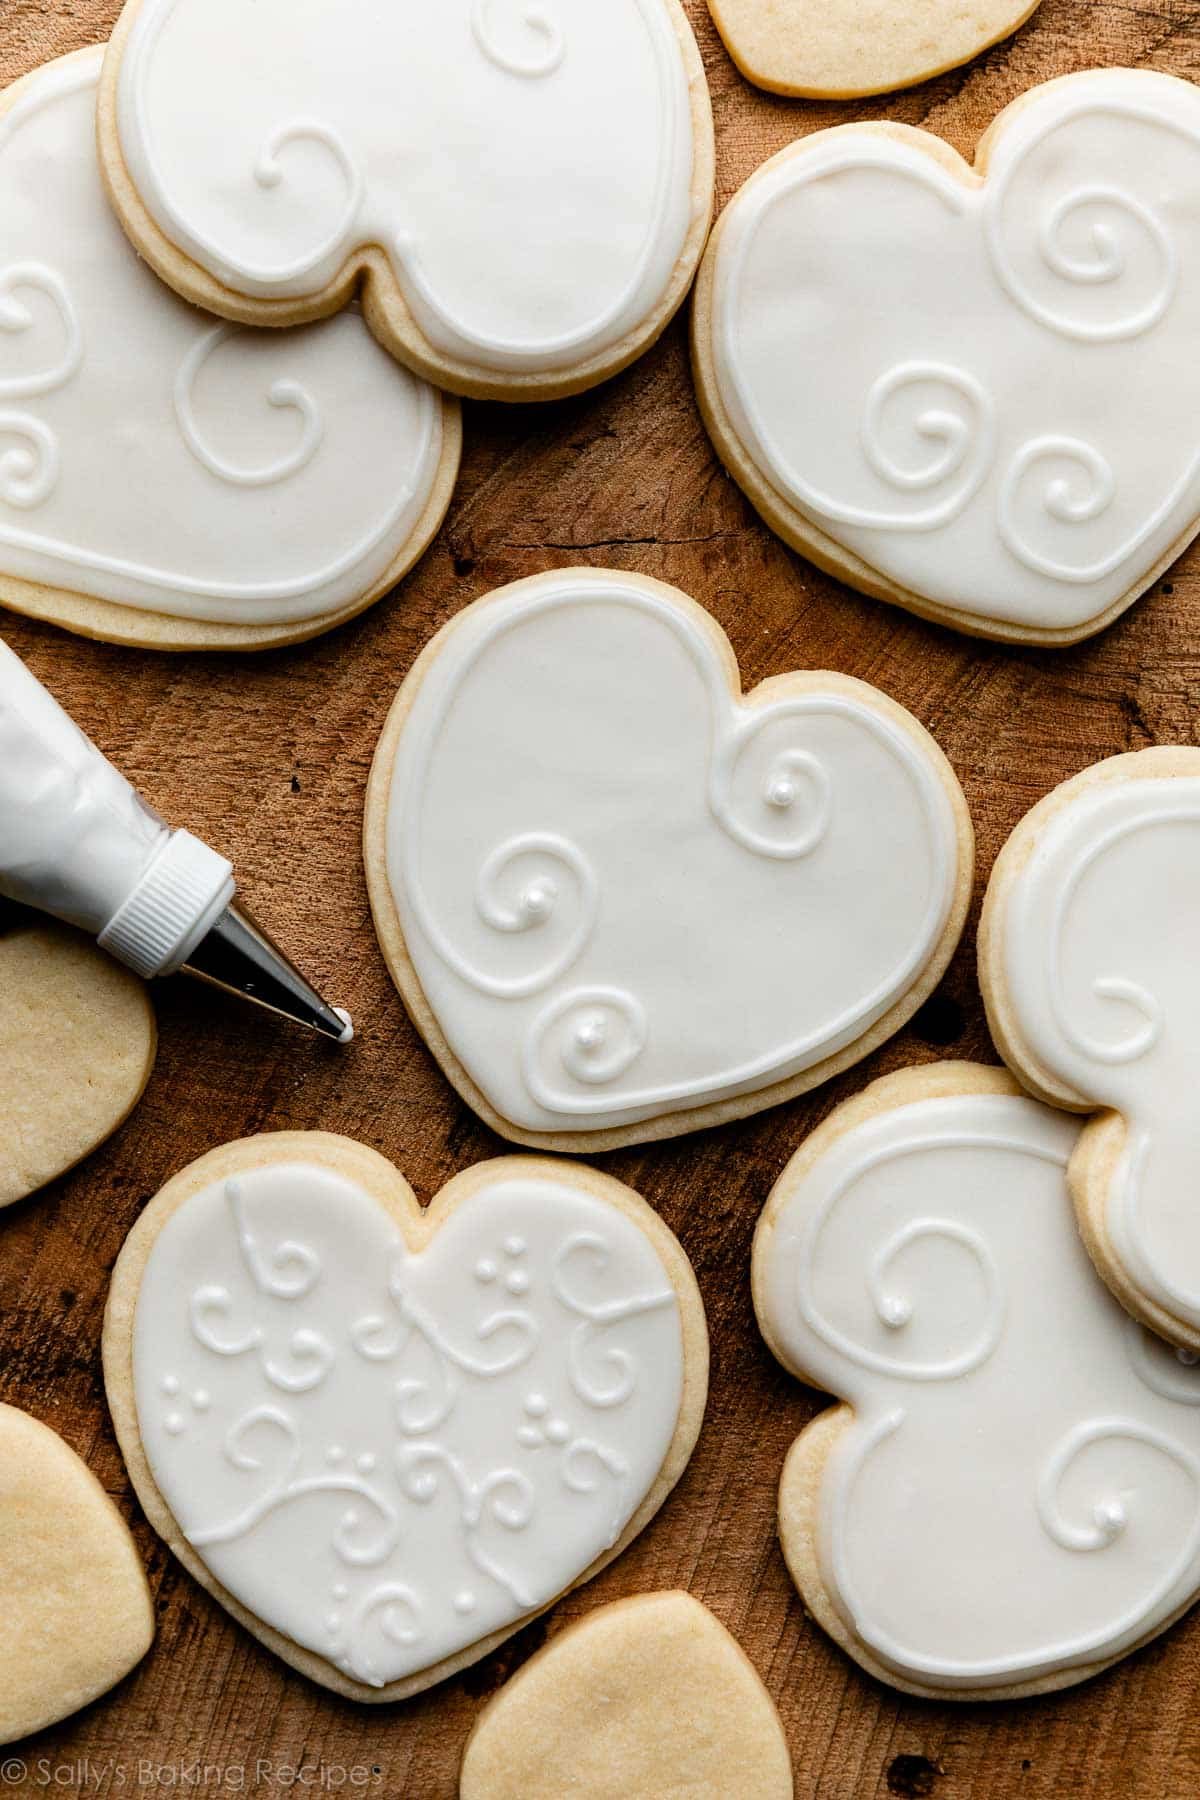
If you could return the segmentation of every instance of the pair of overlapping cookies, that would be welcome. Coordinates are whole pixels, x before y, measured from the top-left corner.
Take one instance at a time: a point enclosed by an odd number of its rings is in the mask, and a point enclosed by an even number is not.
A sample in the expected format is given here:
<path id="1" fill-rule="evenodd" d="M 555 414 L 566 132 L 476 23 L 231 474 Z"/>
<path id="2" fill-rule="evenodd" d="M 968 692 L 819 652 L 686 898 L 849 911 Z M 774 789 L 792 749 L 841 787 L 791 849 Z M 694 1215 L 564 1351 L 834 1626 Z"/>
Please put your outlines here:
<path id="1" fill-rule="evenodd" d="M 0 165 L 18 258 L 0 273 L 0 594 L 13 605 L 91 635 L 168 648 L 254 647 L 303 639 L 360 611 L 421 554 L 449 505 L 460 444 L 455 392 L 525 400 L 582 390 L 631 361 L 682 303 L 703 253 L 712 201 L 712 124 L 694 41 L 674 0 L 563 1 L 553 12 L 477 2 L 384 23 L 373 6 L 286 12 L 280 0 L 134 0 L 112 44 L 29 77 L 3 104 Z M 981 933 L 981 976 L 999 1048 L 1033 1099 L 997 1071 L 952 1064 L 890 1078 L 838 1110 L 798 1153 L 767 1204 L 754 1252 L 755 1305 L 775 1354 L 844 1402 L 801 1434 L 784 1472 L 779 1511 L 785 1554 L 812 1612 L 861 1664 L 905 1690 L 973 1696 L 1039 1691 L 1082 1679 L 1166 1626 L 1200 1586 L 1200 1238 L 1188 1200 L 1191 979 L 1186 934 L 1200 796 L 1200 752 L 1178 749 L 1103 763 L 1035 808 L 996 864 Z M 923 727 L 877 690 L 834 674 L 779 675 L 743 699 L 730 645 L 701 607 L 661 584 L 581 570 L 539 577 L 467 607 L 419 658 L 386 725 L 367 797 L 366 860 L 380 942 L 409 1008 L 450 1080 L 500 1133 L 533 1149 L 582 1153 L 716 1124 L 802 1093 L 875 1049 L 930 995 L 963 932 L 973 873 L 972 828 L 956 777 Z M 322 1683 L 361 1700 L 402 1698 L 478 1657 L 616 1555 L 652 1517 L 684 1469 L 704 1416 L 708 1354 L 700 1294 L 679 1243 L 636 1194 L 580 1165 L 524 1156 L 470 1170 L 422 1214 L 403 1179 L 362 1145 L 305 1133 L 227 1145 L 176 1177 L 143 1215 L 116 1268 L 105 1334 L 105 1372 L 118 1435 L 146 1514 L 189 1568 L 260 1639 Z M 761 512 L 787 540 L 866 591 L 983 634 L 1066 644 L 1113 619 L 1195 533 L 1197 469 L 1173 450 L 1186 414 L 1198 106 L 1188 84 L 1115 70 L 1037 89 L 993 128 L 978 178 L 933 138 L 887 126 L 818 134 L 772 162 L 732 202 L 704 258 L 693 323 L 700 402 L 720 452 Z M 740 1763 L 770 1796 L 791 1788 L 779 1727 L 735 1648 L 688 1601 L 665 1596 L 594 1619 L 532 1666 L 472 1740 L 463 1792 L 493 1795 L 531 1735 L 511 1724 L 543 1684 L 578 1701 L 603 1656 L 625 1671 L 628 1708 L 706 1663 L 746 1700 Z M 14 1198 L 75 1159 L 136 1100 L 153 1052 L 153 1023 L 133 996 L 116 1079 L 6 1144 L 0 1198 Z M 141 1575 L 127 1566 L 119 1632 L 79 1646 L 70 1703 L 101 1690 L 150 1638 Z M 8 1511 L 20 1519 L 38 1482 L 61 1482 L 101 1528 L 102 1501 L 14 1414 Z M 403 31 L 405 141 L 422 142 L 418 183 L 395 147 L 394 93 L 364 95 L 355 70 Z M 0 941 L 18 1006 L 44 947 L 22 931 Z M 137 262 L 109 212 L 91 145 L 97 86 L 102 175 L 135 246 L 203 319 Z M 89 990 L 61 980 L 64 1017 L 85 1037 Z M 635 1680 L 635 1641 L 678 1646 Z M 45 1722 L 37 1683 L 5 1725 Z M 463 117 L 446 128 L 444 67 Z M 678 1757 L 706 1748 L 691 1721 Z M 1136 420 L 1110 400 L 1135 388 Z"/>

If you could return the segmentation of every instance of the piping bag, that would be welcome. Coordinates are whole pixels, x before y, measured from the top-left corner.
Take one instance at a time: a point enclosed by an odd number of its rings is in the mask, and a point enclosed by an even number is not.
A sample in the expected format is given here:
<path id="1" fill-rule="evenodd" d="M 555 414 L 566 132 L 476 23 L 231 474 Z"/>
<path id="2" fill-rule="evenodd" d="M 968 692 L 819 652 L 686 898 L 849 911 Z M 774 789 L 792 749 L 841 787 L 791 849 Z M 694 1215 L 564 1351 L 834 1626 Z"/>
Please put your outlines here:
<path id="1" fill-rule="evenodd" d="M 17 656 L 0 639 L 0 895 L 48 913 L 95 936 L 102 948 L 147 980 L 183 971 L 344 1044 L 354 1036 L 348 1014 L 327 1005 L 248 915 L 232 904 L 236 888 L 232 864 L 185 830 L 171 830 L 73 722 Z"/>

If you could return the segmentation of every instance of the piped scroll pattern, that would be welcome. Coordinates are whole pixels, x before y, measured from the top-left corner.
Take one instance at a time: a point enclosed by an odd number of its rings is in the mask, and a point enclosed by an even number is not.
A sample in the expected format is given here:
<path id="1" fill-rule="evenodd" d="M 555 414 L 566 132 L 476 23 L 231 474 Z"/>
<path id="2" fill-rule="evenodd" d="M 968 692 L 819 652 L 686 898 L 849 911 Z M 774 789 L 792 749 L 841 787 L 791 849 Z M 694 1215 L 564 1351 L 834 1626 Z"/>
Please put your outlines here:
<path id="1" fill-rule="evenodd" d="M 2 403 L 45 396 L 68 384 L 79 370 L 85 350 L 79 316 L 65 282 L 54 270 L 39 262 L 18 262 L 0 271 L 0 502 L 28 511 L 45 501 L 57 486 L 61 469 L 61 452 L 56 434 L 32 413 Z M 11 373 L 4 347 L 9 339 L 27 351 L 30 365 L 24 372 Z M 47 356 L 45 309 L 47 303 L 55 319 L 59 346 Z M 30 304 L 35 295 L 43 305 Z"/>
<path id="2" fill-rule="evenodd" d="M 501 71 L 527 79 L 542 79 L 555 72 L 561 65 L 566 54 L 566 39 L 550 5 L 540 4 L 514 4 L 512 0 L 474 0 L 471 16 L 472 35 L 481 53 Z M 526 47 L 518 48 L 516 39 L 510 42 L 497 31 L 499 16 L 505 11 L 516 16 Z"/>
<path id="3" fill-rule="evenodd" d="M 1078 826 L 1069 808 L 1061 819 L 1066 836 L 1014 891 L 1014 906 L 1031 906 L 1034 928 L 1019 945 L 1009 925 L 1012 1000 L 1032 1054 L 1085 1105 L 1113 1110 L 1124 1119 L 1124 1140 L 1103 1201 L 1113 1256 L 1137 1290 L 1193 1326 L 1200 1317 L 1200 1290 L 1195 1259 L 1169 1224 L 1176 1198 L 1190 1192 L 1194 1159 L 1188 1115 L 1171 1096 L 1182 1091 L 1193 1035 L 1174 971 L 1188 971 L 1169 923 L 1136 929 L 1138 906 L 1125 895 L 1133 856 L 1177 858 L 1180 896 L 1189 893 L 1193 879 L 1189 858 L 1200 845 L 1200 783 L 1180 781 L 1114 784 L 1104 799 L 1084 790 Z M 1093 918 L 1103 923 L 1092 938 Z"/>
<path id="4" fill-rule="evenodd" d="M 1139 1025 L 1121 1037 L 1106 1040 L 1084 1030 L 1076 1021 L 1064 981 L 1064 958 L 1071 911 L 1084 880 L 1098 868 L 1109 854 L 1132 838 L 1180 821 L 1200 827 L 1200 806 L 1181 811 L 1174 807 L 1152 807 L 1103 831 L 1074 861 L 1056 899 L 1052 932 L 1046 955 L 1046 982 L 1055 1021 L 1067 1044 L 1084 1059 L 1103 1065 L 1116 1066 L 1135 1062 L 1151 1053 L 1161 1043 L 1164 1027 L 1163 1001 L 1143 985 L 1119 975 L 1098 975 L 1091 986 L 1095 997 L 1122 1007 L 1140 1019 Z"/>
<path id="5" fill-rule="evenodd" d="M 401 1249 L 387 1275 L 387 1307 L 349 1320 L 344 1353 L 301 1317 L 330 1275 L 315 1249 L 298 1237 L 266 1237 L 256 1227 L 242 1181 L 223 1183 L 224 1208 L 253 1299 L 215 1281 L 198 1283 L 186 1301 L 188 1328 L 195 1341 L 219 1360 L 254 1358 L 273 1397 L 241 1410 L 213 1448 L 224 1467 L 248 1483 L 249 1496 L 222 1517 L 187 1528 L 188 1540 L 201 1552 L 235 1545 L 291 1509 L 343 1499 L 326 1541 L 337 1571 L 313 1634 L 323 1654 L 353 1679 L 376 1688 L 395 1678 L 398 1662 L 417 1667 L 433 1616 L 447 1605 L 465 1621 L 481 1610 L 483 1592 L 499 1588 L 517 1615 L 549 1600 L 531 1545 L 547 1484 L 603 1513 L 603 1546 L 615 1544 L 637 1501 L 620 1431 L 646 1381 L 645 1350 L 622 1329 L 651 1314 L 672 1312 L 678 1302 L 668 1282 L 647 1291 L 624 1291 L 616 1246 L 602 1232 L 568 1232 L 557 1244 L 511 1231 L 489 1244 L 484 1234 L 470 1276 L 473 1301 L 461 1314 L 443 1319 L 418 1298 L 414 1255 Z M 389 1436 L 373 1448 L 308 1442 L 303 1400 L 329 1378 L 343 1353 L 362 1371 L 352 1379 L 380 1381 Z M 510 1456 L 483 1467 L 455 1426 L 455 1414 L 468 1388 L 496 1388 L 493 1405 L 514 1408 Z M 445 1596 L 431 1590 L 420 1556 L 420 1521 L 430 1510 L 446 1514 L 480 1583 Z M 158 1385 L 165 1432 L 174 1440 L 204 1426 L 220 1397 L 206 1387 L 189 1391 L 170 1373 Z M 278 1344 L 278 1329 L 263 1322 L 295 1307 L 302 1322 Z M 553 1327 L 567 1334 L 562 1358 L 546 1337 Z"/>
<path id="6" fill-rule="evenodd" d="M 1194 1355 L 1174 1352 L 1121 1312 L 1096 1279 L 1088 1281 L 1095 1308 L 1111 1323 L 1104 1340 L 1115 1370 L 1123 1360 L 1152 1399 L 1142 1407 L 1135 1388 L 1114 1386 L 1113 1412 L 1096 1416 L 1094 1393 L 1048 1452 L 1039 1452 L 1032 1469 L 1035 1515 L 1047 1540 L 1073 1555 L 1098 1555 L 1138 1534 L 1138 1521 L 1160 1487 L 1158 1471 L 1168 1464 L 1191 1490 L 1187 1526 L 1166 1562 L 1151 1561 L 1144 1590 L 1103 1622 L 1071 1635 L 1069 1617 L 1054 1621 L 1062 1636 L 1039 1646 L 1034 1664 L 1026 1654 L 969 1660 L 916 1647 L 886 1623 L 856 1572 L 849 1525 L 862 1484 L 884 1479 L 873 1464 L 887 1445 L 900 1442 L 921 1385 L 972 1378 L 998 1353 L 1020 1357 L 1020 1325 L 1029 1297 L 1011 1290 L 1012 1266 L 1001 1262 L 984 1229 L 962 1217 L 917 1215 L 892 1226 L 883 1244 L 872 1247 L 842 1219 L 835 1246 L 827 1235 L 867 1183 L 878 1196 L 883 1173 L 900 1205 L 892 1217 L 920 1207 L 931 1154 L 1005 1155 L 1016 1178 L 1025 1157 L 1065 1172 L 1071 1145 L 1020 1127 L 1019 1113 L 1053 1115 L 1025 1100 L 990 1100 L 984 1107 L 1012 1109 L 1011 1121 L 968 1122 L 975 1100 L 963 1095 L 961 1127 L 943 1116 L 936 1127 L 905 1126 L 898 1111 L 883 1138 L 864 1125 L 867 1142 L 859 1152 L 839 1149 L 837 1177 L 815 1176 L 818 1196 L 775 1221 L 768 1256 L 787 1255 L 791 1292 L 765 1303 L 773 1339 L 787 1338 L 789 1310 L 839 1360 L 845 1380 L 822 1374 L 838 1392 L 852 1394 L 858 1421 L 842 1455 L 827 1465 L 821 1515 L 838 1603 L 860 1639 L 910 1680 L 989 1686 L 1025 1679 L 1035 1670 L 1098 1662 L 1133 1644 L 1200 1581 L 1200 1443 L 1188 1417 L 1200 1403 L 1200 1368 Z M 975 1263 L 979 1329 L 969 1343 L 950 1342 L 941 1356 L 905 1357 L 885 1340 L 903 1341 L 923 1319 L 913 1286 L 918 1272 L 900 1259 L 934 1237 L 957 1245 Z M 848 1260 L 861 1257 L 865 1329 L 847 1330 L 822 1307 L 817 1292 L 827 1284 L 841 1310 L 854 1305 Z M 961 1312 L 962 1276 L 943 1259 L 926 1292 L 935 1325 L 940 1304 L 953 1296 L 952 1311 Z M 1048 1308 L 1057 1306 L 1057 1268 L 1041 1250 L 1034 1266 Z M 987 1394 L 983 1388 L 972 1420 L 986 1454 Z M 1121 1480 L 1104 1465 L 1115 1446 L 1127 1452 Z M 886 1480 L 903 1484 L 902 1466 L 891 1463 Z M 865 1384 L 850 1369 L 886 1379 Z M 1127 1461 L 1130 1446 L 1137 1450 L 1136 1476 Z M 1070 1211 L 1064 1178 L 1060 1203 Z M 1039 1429 L 1035 1408 L 1028 1429 Z M 1000 1255 L 1012 1255 L 1001 1236 Z"/>
<path id="7" fill-rule="evenodd" d="M 859 440 L 863 469 L 897 497 L 896 507 L 865 506 L 824 490 L 799 467 L 767 426 L 739 372 L 736 325 L 738 284 L 755 237 L 775 205 L 805 187 L 854 169 L 877 169 L 922 186 L 957 215 L 967 207 L 964 186 L 925 155 L 893 155 L 876 139 L 838 145 L 794 173 L 764 204 L 733 265 L 724 345 L 733 384 L 764 451 L 771 474 L 800 506 L 828 523 L 875 532 L 933 533 L 955 523 L 978 496 L 995 467 L 1003 403 L 969 369 L 934 360 L 906 359 L 883 369 L 872 381 L 860 417 Z M 1200 129 L 1136 102 L 1081 98 L 1033 134 L 985 183 L 980 209 L 987 259 L 1002 293 L 1028 318 L 1066 343 L 1094 349 L 1148 337 L 1166 320 L 1177 298 L 1183 270 L 1176 232 L 1152 204 L 1121 183 L 1087 182 L 1053 198 L 1040 193 L 1018 214 L 1024 231 L 1032 221 L 1035 262 L 1055 292 L 1050 300 L 1040 294 L 1010 244 L 1005 225 L 1020 174 L 1057 134 L 1097 121 L 1158 130 L 1200 152 Z M 1030 503 L 1052 527 L 1086 527 L 1119 510 L 1120 486 L 1110 453 L 1070 431 L 1034 435 L 1019 445 L 998 477 L 995 523 L 1000 541 L 1024 568 L 1058 584 L 1084 587 L 1102 582 L 1130 563 L 1181 510 L 1200 477 L 1199 447 L 1147 519 L 1103 556 L 1074 560 L 1039 547 L 1026 521 Z M 887 447 L 891 433 L 903 428 L 908 449 L 902 456 Z M 1106 311 L 1080 303 L 1099 294 L 1113 302 Z"/>
<path id="8" fill-rule="evenodd" d="M 31 411 L 3 404 L 7 401 L 43 398 L 72 383 L 84 365 L 85 343 L 78 311 L 64 279 L 48 266 L 27 261 L 0 271 L 0 501 L 27 512 L 38 507 L 56 490 L 61 474 L 61 451 L 57 434 Z M 324 428 L 319 408 L 311 395 L 299 382 L 281 377 L 271 384 L 266 398 L 270 407 L 295 413 L 301 425 L 296 445 L 257 468 L 236 464 L 219 454 L 207 441 L 198 420 L 194 392 L 203 368 L 227 341 L 246 334 L 226 325 L 201 333 L 180 367 L 174 388 L 175 414 L 183 440 L 197 461 L 226 484 L 253 488 L 284 482 L 309 464 L 320 448 Z M 7 337 L 27 346 L 31 366 L 23 373 L 8 372 L 3 352 Z M 59 352 L 47 360 L 42 341 L 48 333 L 44 314 L 48 304 L 58 324 Z M 39 296 L 43 306 L 31 305 L 31 296 Z"/>
<path id="9" fill-rule="evenodd" d="M 187 1307 L 191 1330 L 198 1343 L 221 1357 L 234 1359 L 254 1352 L 269 1383 L 279 1391 L 298 1395 L 319 1386 L 328 1376 L 335 1361 L 335 1349 L 323 1333 L 301 1325 L 289 1332 L 282 1354 L 272 1344 L 269 1328 L 257 1317 L 239 1329 L 236 1323 L 237 1305 L 232 1291 L 225 1284 L 203 1283 L 193 1290 Z M 248 1223 L 241 1183 L 232 1178 L 225 1183 L 225 1196 L 242 1259 L 257 1294 L 288 1302 L 303 1300 L 320 1280 L 321 1264 L 315 1253 L 305 1245 L 288 1239 L 264 1255 Z"/>
<path id="10" fill-rule="evenodd" d="M 175 384 L 175 411 L 181 432 L 193 456 L 214 475 L 230 485 L 253 488 L 283 483 L 310 463 L 320 449 L 324 428 L 321 412 L 309 391 L 293 379 L 281 378 L 272 383 L 266 394 L 269 407 L 295 413 L 302 430 L 294 448 L 257 467 L 232 462 L 217 452 L 207 442 L 200 429 L 195 410 L 195 388 L 202 369 L 224 344 L 240 335 L 233 327 L 219 326 L 199 337 L 181 366 Z"/>

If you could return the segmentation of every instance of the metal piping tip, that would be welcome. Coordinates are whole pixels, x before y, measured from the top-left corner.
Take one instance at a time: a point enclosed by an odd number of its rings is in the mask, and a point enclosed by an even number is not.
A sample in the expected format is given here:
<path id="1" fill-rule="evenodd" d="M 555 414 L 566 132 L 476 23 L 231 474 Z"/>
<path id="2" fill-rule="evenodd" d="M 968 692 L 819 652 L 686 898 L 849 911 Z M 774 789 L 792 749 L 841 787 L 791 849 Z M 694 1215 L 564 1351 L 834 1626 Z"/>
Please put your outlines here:
<path id="1" fill-rule="evenodd" d="M 348 1044 L 354 1035 L 349 1013 L 329 1006 L 304 979 L 262 929 L 239 908 L 230 905 L 190 955 L 182 971 L 247 1000 L 341 1044 Z"/>

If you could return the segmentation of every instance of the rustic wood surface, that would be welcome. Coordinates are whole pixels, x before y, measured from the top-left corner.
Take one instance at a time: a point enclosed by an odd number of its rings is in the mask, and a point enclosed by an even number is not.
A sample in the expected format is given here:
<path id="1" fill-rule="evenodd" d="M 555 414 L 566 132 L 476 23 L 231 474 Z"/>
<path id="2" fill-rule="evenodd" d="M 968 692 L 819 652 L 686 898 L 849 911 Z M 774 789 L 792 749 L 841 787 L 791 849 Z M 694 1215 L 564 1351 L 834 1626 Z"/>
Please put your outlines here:
<path id="1" fill-rule="evenodd" d="M 91 1464 L 134 1524 L 158 1599 L 159 1639 L 147 1662 L 110 1697 L 18 1750 L 25 1776 L 0 1757 L 11 1790 L 272 1791 L 305 1764 L 306 1787 L 449 1800 L 464 1739 L 483 1701 L 552 1631 L 622 1593 L 679 1584 L 705 1601 L 746 1646 L 779 1704 L 793 1750 L 799 1797 L 937 1796 L 937 1800 L 1194 1795 L 1200 1787 L 1200 1613 L 1096 1682 L 1041 1702 L 984 1707 L 917 1704 L 869 1681 L 806 1620 L 774 1541 L 774 1489 L 788 1444 L 821 1402 L 775 1366 L 755 1331 L 747 1275 L 751 1231 L 772 1180 L 806 1132 L 837 1102 L 881 1071 L 950 1054 L 993 1060 L 973 971 L 973 926 L 940 992 L 893 1045 L 824 1091 L 735 1127 L 598 1160 L 659 1207 L 693 1258 L 709 1313 L 714 1355 L 711 1405 L 695 1461 L 660 1517 L 615 1566 L 474 1669 L 409 1705 L 378 1711 L 338 1702 L 273 1660 L 180 1570 L 139 1517 L 107 1420 L 98 1342 L 109 1271 L 137 1212 L 171 1173 L 221 1140 L 275 1128 L 319 1127 L 359 1137 L 397 1161 L 424 1199 L 465 1165 L 504 1150 L 453 1095 L 407 1022 L 375 946 L 358 853 L 363 789 L 374 744 L 397 685 L 429 635 L 466 602 L 501 583 L 573 561 L 640 571 L 683 586 L 714 611 L 732 639 L 747 683 L 799 665 L 840 670 L 881 685 L 933 729 L 962 778 L 978 829 L 981 885 L 1005 836 L 1041 794 L 1097 758 L 1155 743 L 1200 742 L 1200 564 L 1194 552 L 1112 630 L 1079 650 L 1033 653 L 984 647 L 850 594 L 776 543 L 716 465 L 693 402 L 682 320 L 638 366 L 590 397 L 532 410 L 467 406 L 464 478 L 444 531 L 402 591 L 328 639 L 263 659 L 164 657 L 96 646 L 7 617 L 3 634 L 152 799 L 236 859 L 249 901 L 333 998 L 353 1008 L 361 1039 L 348 1055 L 306 1041 L 184 983 L 160 991 L 161 1059 L 144 1104 L 121 1135 L 80 1171 L 0 1220 L 0 1396 L 52 1422 Z M 1199 0 L 1048 0 L 1018 37 L 975 64 L 905 95 L 852 107 L 781 101 L 748 88 L 727 60 L 700 0 L 689 0 L 716 103 L 722 203 L 759 163 L 796 135 L 858 115 L 930 126 L 967 153 L 997 110 L 1040 79 L 1097 64 L 1136 64 L 1200 79 Z M 47 58 L 106 36 L 119 0 L 0 0 L 0 77 L 10 81 Z"/>

